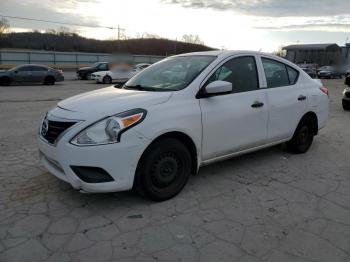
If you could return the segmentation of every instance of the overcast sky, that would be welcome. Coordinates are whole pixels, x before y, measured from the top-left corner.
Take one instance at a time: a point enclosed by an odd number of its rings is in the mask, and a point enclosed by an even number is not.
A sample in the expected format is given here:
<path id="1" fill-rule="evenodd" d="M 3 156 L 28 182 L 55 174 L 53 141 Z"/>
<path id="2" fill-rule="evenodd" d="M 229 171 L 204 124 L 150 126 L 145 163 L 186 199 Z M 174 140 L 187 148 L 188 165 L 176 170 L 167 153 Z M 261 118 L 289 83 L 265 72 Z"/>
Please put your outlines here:
<path id="1" fill-rule="evenodd" d="M 173 39 L 181 39 L 183 34 L 198 34 L 205 44 L 216 48 L 261 50 L 269 52 L 275 50 L 282 45 L 301 43 L 337 43 L 341 45 L 345 44 L 348 36 L 350 40 L 350 0 L 209 0 L 71 0 L 0 0 L 0 15 L 18 16 L 94 26 L 120 26 L 125 29 L 125 34 L 131 38 L 146 32 Z M 79 27 L 69 26 L 84 36 L 102 39 L 115 38 L 117 34 L 116 30 L 99 28 Z M 57 29 L 58 25 L 46 23 L 8 19 L 13 31 L 22 31 L 30 29 L 43 30 L 50 28 Z"/>

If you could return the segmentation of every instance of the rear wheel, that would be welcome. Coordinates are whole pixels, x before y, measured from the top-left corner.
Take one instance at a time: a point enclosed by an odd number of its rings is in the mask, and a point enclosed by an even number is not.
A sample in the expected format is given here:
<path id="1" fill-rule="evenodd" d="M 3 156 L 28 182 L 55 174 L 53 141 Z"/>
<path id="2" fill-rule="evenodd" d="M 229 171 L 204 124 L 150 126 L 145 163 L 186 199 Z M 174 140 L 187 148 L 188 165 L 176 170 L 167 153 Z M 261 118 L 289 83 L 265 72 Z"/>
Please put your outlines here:
<path id="1" fill-rule="evenodd" d="M 313 122 L 311 118 L 309 117 L 304 117 L 300 122 L 291 140 L 287 142 L 287 149 L 293 153 L 299 154 L 307 152 L 311 145 L 312 144 L 315 132 Z"/>
<path id="2" fill-rule="evenodd" d="M 55 83 L 55 78 L 51 76 L 47 76 L 44 81 L 44 84 L 47 85 L 54 85 Z"/>
<path id="3" fill-rule="evenodd" d="M 85 76 L 86 81 L 87 80 L 91 80 L 91 73 L 87 73 Z"/>
<path id="4" fill-rule="evenodd" d="M 141 159 L 137 169 L 134 187 L 138 193 L 155 201 L 163 201 L 172 198 L 180 192 L 186 184 L 190 175 L 192 163 L 190 152 L 185 145 L 176 139 L 170 138 L 166 138 L 155 142 L 146 150 Z"/>
<path id="5" fill-rule="evenodd" d="M 109 76 L 107 75 L 103 77 L 103 80 L 102 80 L 104 84 L 111 84 L 112 82 L 112 78 Z"/>

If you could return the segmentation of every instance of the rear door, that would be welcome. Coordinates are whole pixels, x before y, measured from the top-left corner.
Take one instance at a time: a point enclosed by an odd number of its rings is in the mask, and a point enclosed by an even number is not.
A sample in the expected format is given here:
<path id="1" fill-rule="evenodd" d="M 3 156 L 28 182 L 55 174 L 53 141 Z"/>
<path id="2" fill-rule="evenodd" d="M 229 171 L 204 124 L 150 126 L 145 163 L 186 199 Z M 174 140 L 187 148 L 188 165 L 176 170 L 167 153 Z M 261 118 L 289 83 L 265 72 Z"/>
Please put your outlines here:
<path id="1" fill-rule="evenodd" d="M 219 80 L 231 82 L 233 86 L 233 93 L 204 98 L 200 98 L 200 104 L 202 115 L 202 157 L 204 161 L 261 145 L 266 142 L 267 134 L 268 106 L 267 104 L 265 90 L 260 88 L 258 71 L 255 58 L 254 56 L 237 56 L 239 57 L 230 58 L 221 63 L 208 78 L 204 82 L 202 88 L 214 81 Z"/>
<path id="2" fill-rule="evenodd" d="M 44 80 L 47 74 L 48 68 L 41 66 L 31 66 L 32 74 L 31 82 L 44 82 Z"/>
<path id="3" fill-rule="evenodd" d="M 261 59 L 265 74 L 265 82 L 269 107 L 268 136 L 268 142 L 276 142 L 291 137 L 296 128 L 299 121 L 306 111 L 307 107 L 307 92 L 305 88 L 298 83 L 299 71 L 290 66 L 274 59 L 262 56 Z"/>

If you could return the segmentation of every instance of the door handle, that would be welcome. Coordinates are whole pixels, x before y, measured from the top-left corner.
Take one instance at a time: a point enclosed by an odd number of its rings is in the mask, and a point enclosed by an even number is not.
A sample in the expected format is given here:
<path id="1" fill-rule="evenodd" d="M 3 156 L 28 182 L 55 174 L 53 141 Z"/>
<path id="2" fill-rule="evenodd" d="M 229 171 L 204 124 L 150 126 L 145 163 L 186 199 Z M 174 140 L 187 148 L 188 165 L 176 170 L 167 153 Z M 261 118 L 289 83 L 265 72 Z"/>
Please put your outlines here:
<path id="1" fill-rule="evenodd" d="M 299 102 L 300 101 L 306 100 L 307 97 L 303 95 L 300 95 L 298 98 Z"/>
<path id="2" fill-rule="evenodd" d="M 264 103 L 257 101 L 256 101 L 250 106 L 253 108 L 258 108 L 264 106 Z"/>

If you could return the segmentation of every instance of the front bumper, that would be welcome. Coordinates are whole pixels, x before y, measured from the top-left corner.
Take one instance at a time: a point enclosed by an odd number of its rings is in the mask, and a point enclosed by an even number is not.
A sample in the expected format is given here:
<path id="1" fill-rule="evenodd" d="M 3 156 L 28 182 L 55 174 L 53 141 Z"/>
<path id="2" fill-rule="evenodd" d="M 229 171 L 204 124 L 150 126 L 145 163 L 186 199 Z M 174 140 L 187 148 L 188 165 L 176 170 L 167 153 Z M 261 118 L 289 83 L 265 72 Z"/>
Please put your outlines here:
<path id="1" fill-rule="evenodd" d="M 103 81 L 103 77 L 98 75 L 97 76 L 95 75 L 94 79 L 92 80 L 94 80 L 98 83 L 102 83 Z"/>
<path id="2" fill-rule="evenodd" d="M 136 169 L 139 159 L 149 143 L 148 139 L 131 129 L 124 133 L 120 142 L 114 144 L 82 147 L 73 145 L 69 143 L 70 139 L 82 129 L 77 127 L 70 130 L 54 145 L 48 143 L 42 137 L 38 137 L 39 152 L 41 162 L 47 170 L 58 178 L 71 184 L 73 188 L 91 193 L 124 191 L 132 188 Z M 80 179 L 73 171 L 72 166 L 96 167 L 104 169 L 114 180 L 110 182 L 96 183 L 87 183 Z"/>

